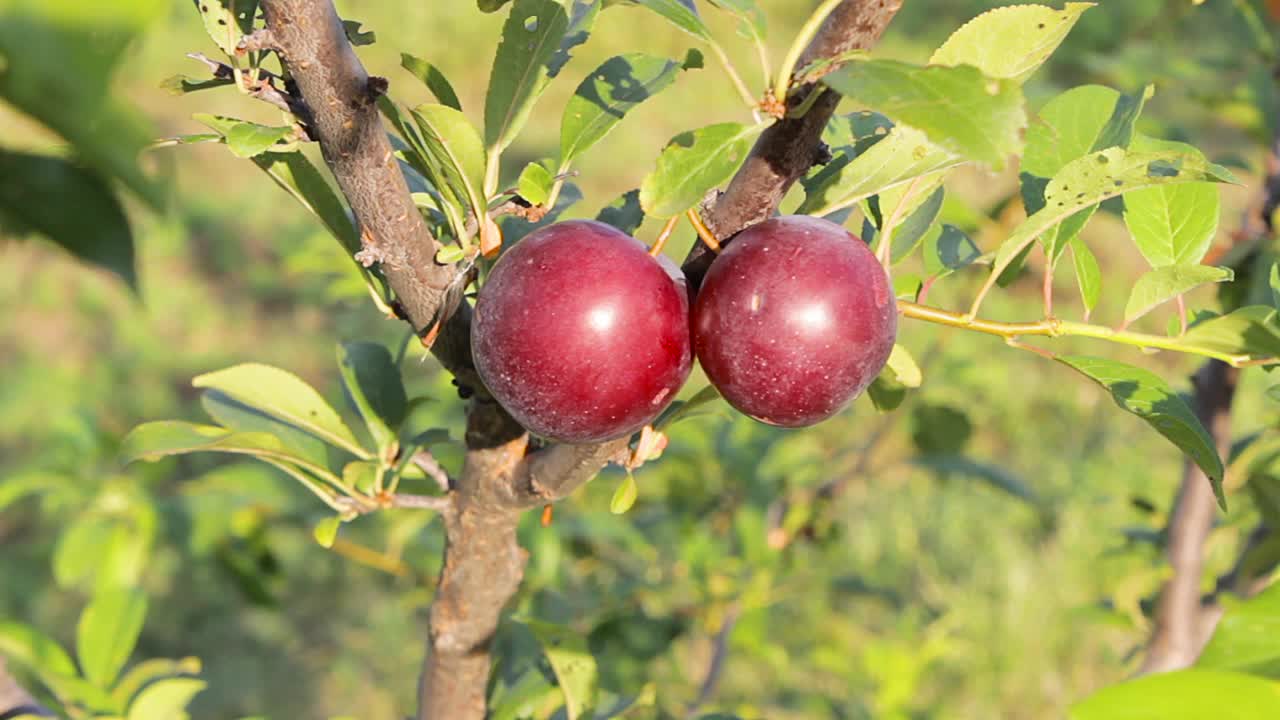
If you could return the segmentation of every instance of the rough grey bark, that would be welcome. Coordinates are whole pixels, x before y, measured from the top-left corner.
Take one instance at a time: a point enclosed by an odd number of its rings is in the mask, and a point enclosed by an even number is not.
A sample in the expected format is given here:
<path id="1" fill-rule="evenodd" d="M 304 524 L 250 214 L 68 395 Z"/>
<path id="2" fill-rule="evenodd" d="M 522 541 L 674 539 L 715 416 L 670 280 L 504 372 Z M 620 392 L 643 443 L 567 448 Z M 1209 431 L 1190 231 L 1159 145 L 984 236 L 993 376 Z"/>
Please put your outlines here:
<path id="1" fill-rule="evenodd" d="M 487 395 L 476 376 L 469 349 L 470 309 L 465 302 L 455 306 L 457 269 L 435 263 L 436 244 L 414 208 L 375 107 L 376 96 L 385 90 L 385 81 L 369 78 L 346 38 L 331 0 L 262 0 L 267 27 L 246 39 L 245 48 L 276 50 L 283 58 L 300 96 L 302 120 L 318 143 L 360 226 L 364 257 L 379 263 L 408 320 L 422 337 L 430 337 L 440 327 L 431 352 L 461 383 L 475 391 L 468 412 L 466 461 L 443 514 L 446 531 L 445 561 L 431 612 L 427 657 L 419 685 L 419 720 L 479 720 L 484 717 L 490 643 L 502 610 L 519 586 L 527 557 L 514 536 L 520 512 L 561 499 L 592 478 L 606 463 L 625 459 L 627 439 L 595 445 L 554 445 L 529 453 L 527 433 Z M 766 131 L 707 219 L 713 231 L 722 239 L 774 212 L 784 193 L 818 158 L 820 133 L 839 99 L 829 91 L 802 118 L 785 120 Z M 835 9 L 808 49 L 800 65 L 874 43 L 901 5 L 901 0 L 847 0 Z M 695 249 L 686 265 L 697 282 L 711 258 Z M 813 87 L 807 87 L 789 101 L 794 105 Z"/>

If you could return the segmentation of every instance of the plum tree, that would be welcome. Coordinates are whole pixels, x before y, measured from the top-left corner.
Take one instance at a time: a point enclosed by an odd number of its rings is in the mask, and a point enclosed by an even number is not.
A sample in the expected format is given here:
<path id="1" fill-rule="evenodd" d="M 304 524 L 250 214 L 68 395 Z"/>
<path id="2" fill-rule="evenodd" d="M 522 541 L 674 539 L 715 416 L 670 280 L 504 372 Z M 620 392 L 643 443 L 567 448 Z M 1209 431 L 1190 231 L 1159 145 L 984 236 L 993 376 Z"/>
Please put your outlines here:
<path id="1" fill-rule="evenodd" d="M 893 347 L 897 328 L 897 309 L 886 273 L 866 244 L 832 221 L 805 216 L 786 216 L 768 220 L 744 230 L 711 265 L 695 302 L 692 323 L 695 352 L 709 379 L 731 405 L 751 417 L 770 424 L 794 427 L 810 425 L 836 414 L 863 391 L 883 368 Z"/>
<path id="2" fill-rule="evenodd" d="M 478 298 L 472 332 L 472 347 L 477 369 L 490 392 L 507 411 L 534 434 L 572 443 L 597 442 L 631 434 L 654 419 L 668 405 L 689 375 L 692 362 L 688 323 L 688 295 L 683 274 L 672 264 L 650 256 L 641 242 L 610 226 L 596 221 L 567 221 L 543 228 L 522 239 L 499 259 Z"/>

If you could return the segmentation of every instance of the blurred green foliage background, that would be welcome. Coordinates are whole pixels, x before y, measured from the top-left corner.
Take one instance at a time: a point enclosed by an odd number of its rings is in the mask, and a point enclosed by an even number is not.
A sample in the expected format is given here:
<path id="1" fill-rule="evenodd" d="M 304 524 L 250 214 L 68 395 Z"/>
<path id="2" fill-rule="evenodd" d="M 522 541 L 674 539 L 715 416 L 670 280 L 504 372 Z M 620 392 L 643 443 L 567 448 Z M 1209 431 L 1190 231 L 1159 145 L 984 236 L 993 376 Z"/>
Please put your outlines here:
<path id="1" fill-rule="evenodd" d="M 698 697 L 720 628 L 733 621 L 723 677 L 707 705 L 761 718 L 1044 718 L 1130 673 L 1149 629 L 1144 604 L 1164 577 L 1160 532 L 1183 466 L 1177 450 L 1068 371 L 986 337 L 905 322 L 899 337 L 924 365 L 925 385 L 893 413 L 880 416 L 866 399 L 832 422 L 801 432 L 770 429 L 724 411 L 679 425 L 663 458 L 639 471 L 640 499 L 629 515 L 612 516 L 607 505 L 620 476 L 608 471 L 557 511 L 549 528 L 528 517 L 521 537 L 532 558 L 515 612 L 588 632 L 609 688 L 634 692 L 652 682 L 659 705 L 674 713 Z M 68 643 L 88 591 L 107 574 L 135 575 L 153 597 L 138 656 L 200 656 L 211 687 L 192 706 L 196 718 L 401 718 L 411 706 L 442 540 L 433 517 L 403 511 L 362 518 L 328 551 L 310 538 L 323 507 L 288 479 L 264 466 L 205 455 L 121 468 L 115 453 L 122 434 L 145 419 L 205 419 L 190 378 L 249 359 L 291 369 L 341 403 L 333 350 L 340 339 L 401 343 L 404 326 L 379 316 L 337 244 L 251 165 L 214 144 L 149 152 L 144 162 L 167 174 L 172 200 L 162 215 L 135 208 L 141 293 L 135 297 L 115 278 L 79 265 L 46 242 L 0 240 L 0 617 L 29 621 Z M 1271 68 L 1236 0 L 1101 0 L 1027 88 L 1034 106 L 1064 87 L 1093 81 L 1131 92 L 1152 81 L 1157 89 L 1140 126 L 1149 133 L 1194 141 L 1216 161 L 1236 165 L 1245 186 L 1224 188 L 1223 243 L 1253 196 L 1270 132 Z M 360 55 L 402 103 L 426 101 L 425 91 L 398 65 L 401 50 L 432 60 L 451 78 L 466 111 L 478 118 L 502 14 L 483 15 L 469 2 L 347 2 L 338 9 L 379 35 Z M 606 151 L 589 152 L 579 165 L 585 198 L 568 215 L 588 217 L 644 177 L 667 138 L 692 127 L 743 117 L 743 109 L 723 76 L 710 64 L 627 117 Z M 275 124 L 279 113 L 227 89 L 175 98 L 159 87 L 168 75 L 202 71 L 184 53 L 211 49 L 190 2 L 174 2 L 132 50 L 111 91 L 149 117 L 156 137 L 201 131 L 190 114 L 210 111 Z M 508 167 L 555 153 L 560 111 L 583 73 L 624 48 L 681 58 L 692 41 L 638 8 L 611 8 L 542 102 Z M 992 249 L 1017 217 L 1003 213 L 1017 177 L 972 171 L 951 182 L 944 216 Z M 962 21 L 999 3 L 907 1 L 878 53 L 921 62 Z M 1115 213 L 1102 213 L 1085 233 L 1107 270 L 1099 320 L 1115 323 L 1142 264 Z M 459 429 L 463 406 L 446 377 L 415 346 L 404 366 L 410 392 L 436 400 L 418 409 L 421 422 Z M 1238 502 L 1215 530 L 1208 549 L 1212 576 L 1228 568 L 1254 516 Z M 1029 276 L 986 304 L 993 317 L 1030 320 L 1039 314 L 1039 283 Z M 1274 423 L 1257 378 L 1247 373 L 1234 418 L 1240 434 Z M 776 59 L 813 3 L 764 1 Z M 0 145 L 46 149 L 60 140 L 0 106 Z M 733 22 L 703 7 L 753 87 L 762 87 L 749 44 L 733 42 Z M 1179 379 L 1196 361 L 1087 345 Z M 976 274 L 950 279 L 930 294 L 931 303 L 958 308 L 974 291 Z M 1069 272 L 1062 272 L 1060 298 L 1075 294 Z M 692 238 L 685 234 L 668 251 L 679 258 Z M 455 448 L 440 455 L 456 471 L 461 453 Z M 831 482 L 841 488 L 828 503 L 819 489 Z M 1143 322 L 1163 330 L 1167 311 Z M 1200 291 L 1191 303 L 1213 303 L 1212 291 Z"/>

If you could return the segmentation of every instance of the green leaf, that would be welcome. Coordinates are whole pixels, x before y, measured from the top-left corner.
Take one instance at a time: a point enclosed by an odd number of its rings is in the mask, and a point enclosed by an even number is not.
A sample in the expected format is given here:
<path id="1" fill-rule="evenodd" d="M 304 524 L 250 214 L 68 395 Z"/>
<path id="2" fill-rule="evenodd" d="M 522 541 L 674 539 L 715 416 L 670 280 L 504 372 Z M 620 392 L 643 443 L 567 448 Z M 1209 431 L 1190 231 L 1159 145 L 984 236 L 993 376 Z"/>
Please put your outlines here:
<path id="1" fill-rule="evenodd" d="M 511 0 L 477 0 L 477 5 L 480 11 L 487 13 L 493 13 L 505 6 Z"/>
<path id="2" fill-rule="evenodd" d="M 535 205 L 543 205 L 549 200 L 551 191 L 555 182 L 553 174 L 540 162 L 529 162 L 520 174 L 517 184 L 517 191 L 522 198 Z"/>
<path id="3" fill-rule="evenodd" d="M 106 180 L 93 172 L 56 157 L 16 153 L 0 150 L 0 225 L 15 233 L 37 233 L 53 241 L 81 260 L 113 272 L 132 288 L 137 289 L 133 238 L 129 223 L 121 205 Z"/>
<path id="4" fill-rule="evenodd" d="M 980 258 L 982 253 L 970 237 L 956 226 L 949 224 L 941 224 L 926 234 L 923 244 L 923 256 L 925 273 L 930 277 L 939 278 L 968 266 Z"/>
<path id="5" fill-rule="evenodd" d="M 201 113 L 196 113 L 192 118 L 223 135 L 228 147 L 235 156 L 243 158 L 251 158 L 259 155 L 281 142 L 293 136 L 294 128 L 287 126 L 273 127 L 231 118 Z"/>
<path id="6" fill-rule="evenodd" d="M 681 30 L 700 40 L 712 42 L 712 36 L 710 30 L 700 17 L 692 0 L 636 0 L 637 4 L 645 7 L 660 15 Z"/>
<path id="7" fill-rule="evenodd" d="M 572 49 L 586 42 L 602 7 L 600 0 L 562 0 L 566 5 L 569 15 L 568 25 L 559 46 L 548 65 L 548 73 L 551 78 L 555 78 L 571 58 Z"/>
<path id="8" fill-rule="evenodd" d="M 595 219 L 599 221 L 610 225 L 629 235 L 634 235 L 635 231 L 642 225 L 645 215 L 640 203 L 639 190 L 630 190 L 617 198 L 600 210 Z"/>
<path id="9" fill-rule="evenodd" d="M 978 479 L 1011 496 L 1034 504 L 1039 501 L 1039 496 L 1026 482 L 1007 470 L 992 464 L 979 462 L 965 456 L 944 454 L 923 456 L 912 460 L 913 464 L 941 475 L 956 475 Z"/>
<path id="10" fill-rule="evenodd" d="M 623 480 L 615 491 L 611 499 L 610 506 L 611 513 L 619 515 L 624 514 L 634 505 L 638 495 L 638 489 L 632 473 L 628 472 Z"/>
<path id="11" fill-rule="evenodd" d="M 892 235 L 891 262 L 897 264 L 909 258 L 936 220 L 941 209 L 944 197 L 944 190 L 940 185 L 905 220 L 901 222 Z"/>
<path id="12" fill-rule="evenodd" d="M 1213 440 L 1184 400 L 1161 378 L 1146 370 L 1107 359 L 1078 356 L 1064 356 L 1056 359 L 1093 380 L 1109 392 L 1119 407 L 1143 419 L 1167 439 L 1177 446 L 1201 468 L 1209 479 L 1220 506 L 1225 510 L 1226 503 L 1222 485 L 1224 469 Z"/>
<path id="13" fill-rule="evenodd" d="M 877 410 L 881 412 L 889 412 L 898 408 L 906 396 L 907 388 L 895 379 L 897 374 L 885 367 L 867 389 L 867 394 Z"/>
<path id="14" fill-rule="evenodd" d="M 199 12 L 208 35 L 223 52 L 229 56 L 235 54 L 236 48 L 242 36 L 251 33 L 258 7 L 258 0 L 194 0 L 196 7 Z"/>
<path id="15" fill-rule="evenodd" d="M 1097 259 L 1085 242 L 1076 236 L 1070 244 L 1075 274 L 1083 303 L 1087 316 L 1096 306 L 1100 298 L 1101 284 L 1101 272 Z"/>
<path id="16" fill-rule="evenodd" d="M 1039 111 L 1037 121 L 1030 124 L 1027 130 L 1025 151 L 1021 163 L 1021 171 L 1042 178 L 1051 178 L 1071 162 L 1089 153 L 1104 149 L 1096 147 L 1122 95 L 1112 88 L 1098 85 L 1084 85 L 1067 90 L 1048 101 Z"/>
<path id="17" fill-rule="evenodd" d="M 529 622 L 528 627 L 537 638 L 556 677 L 564 697 L 567 720 L 577 720 L 594 705 L 598 688 L 598 672 L 596 662 L 587 647 L 587 635 L 568 628 L 540 622 Z"/>
<path id="18" fill-rule="evenodd" d="M 341 517 L 336 516 L 331 516 L 320 521 L 315 527 L 313 533 L 315 539 L 318 544 L 327 549 L 333 546 L 342 523 Z"/>
<path id="19" fill-rule="evenodd" d="M 857 146 L 839 154 L 829 163 L 805 182 L 806 196 L 796 213 L 824 216 L 851 206 L 864 199 L 904 185 L 916 179 L 953 168 L 965 162 L 962 158 L 930 142 L 923 132 L 899 125 L 881 134 L 882 139 L 861 150 Z"/>
<path id="20" fill-rule="evenodd" d="M 112 697 L 120 707 L 127 707 L 129 702 L 142 688 L 162 679 L 182 675 L 198 675 L 202 668 L 201 660 L 195 657 L 187 657 L 179 660 L 163 659 L 149 659 L 136 664 L 123 675 L 112 692 Z"/>
<path id="21" fill-rule="evenodd" d="M 134 589 L 114 589 L 96 594 L 81 615 L 77 627 L 77 656 L 86 679 L 101 689 L 110 689 L 133 650 L 143 625 L 147 609 L 147 598 L 142 592 Z"/>
<path id="22" fill-rule="evenodd" d="M 451 264 L 459 262 L 466 258 L 468 254 L 467 250 L 461 247 L 454 245 L 446 245 L 438 248 L 435 258 L 438 263 L 443 264 Z"/>
<path id="23" fill-rule="evenodd" d="M 979 15 L 952 34 L 930 59 L 930 64 L 952 66 L 965 64 L 974 66 L 990 77 L 1011 79 L 1021 84 L 1050 57 L 1073 27 L 1083 12 L 1095 4 L 1088 2 L 1068 2 L 1062 10 L 1042 5 L 1019 5 L 999 8 Z"/>
<path id="24" fill-rule="evenodd" d="M 1041 234 L 1080 210 L 1121 194 L 1144 188 L 1190 182 L 1229 182 L 1234 179 L 1225 168 L 1205 162 L 1202 156 L 1171 152 L 1130 152 L 1120 148 L 1110 148 L 1083 157 L 1071 162 L 1055 175 L 1045 191 L 1046 207 L 1030 216 L 1010 234 L 998 248 L 991 272 L 997 277 Z"/>
<path id="25" fill-rule="evenodd" d="M 1280 310 L 1280 261 L 1272 265 L 1269 275 L 1269 285 L 1271 293 L 1272 306 Z"/>
<path id="26" fill-rule="evenodd" d="M 1280 685 L 1265 679 L 1243 674 L 1210 670 L 1192 669 L 1146 676 L 1102 689 L 1071 708 L 1069 720 L 1244 720 L 1268 720 L 1280 713 Z"/>
<path id="27" fill-rule="evenodd" d="M 208 685 L 205 681 L 193 678 L 168 678 L 153 683 L 147 686 L 130 705 L 127 720 L 188 720 L 190 716 L 185 710 L 197 694 L 203 691 Z"/>
<path id="28" fill-rule="evenodd" d="M 424 104 L 414 108 L 411 113 L 421 132 L 428 151 L 443 170 L 448 183 L 459 197 L 465 199 L 477 216 L 483 213 L 487 205 L 484 196 L 483 186 L 486 161 L 486 152 L 478 132 L 461 112 L 445 105 Z"/>
<path id="29" fill-rule="evenodd" d="M 0 61 L 5 65 L 0 74 L 0 97 L 50 128 L 74 148 L 78 159 L 107 179 L 119 179 L 153 208 L 162 206 L 166 190 L 137 166 L 137 155 L 154 137 L 143 117 L 113 91 L 112 77 L 124 52 L 137 34 L 158 18 L 166 16 L 169 5 L 161 0 L 135 0 L 125 3 L 86 3 L 81 0 L 8 0 L 0 4 Z"/>
<path id="30" fill-rule="evenodd" d="M 228 78 L 194 78 L 180 74 L 169 77 L 162 81 L 159 86 L 174 95 L 182 95 L 203 90 L 234 85 L 234 81 Z M 222 136 L 213 136 L 219 138 Z"/>
<path id="31" fill-rule="evenodd" d="M 354 436 L 335 411 L 316 390 L 292 373 L 271 366 L 255 363 L 246 363 L 222 370 L 198 376 L 192 380 L 193 387 L 217 389 L 240 402 L 304 429 L 339 447 L 346 449 L 361 457 L 367 456 L 367 452 L 360 447 Z"/>
<path id="32" fill-rule="evenodd" d="M 1184 344 L 1195 347 L 1230 354 L 1252 355 L 1260 357 L 1280 356 L 1280 325 L 1277 321 L 1277 313 L 1272 307 L 1256 305 L 1242 307 L 1226 315 L 1210 319 L 1193 325 L 1181 339 Z"/>
<path id="33" fill-rule="evenodd" d="M 379 467 L 378 463 L 371 461 L 355 461 L 347 464 L 343 467 L 342 478 L 343 484 L 349 488 L 353 488 L 359 492 L 367 494 L 371 493 L 376 482 Z"/>
<path id="34" fill-rule="evenodd" d="M 686 400 L 673 402 L 659 417 L 653 424 L 655 430 L 663 431 L 676 423 L 686 420 L 711 414 L 715 414 L 718 411 L 710 406 L 722 397 L 719 392 L 713 385 L 707 385 Z"/>
<path id="35" fill-rule="evenodd" d="M 917 388 L 922 384 L 923 378 L 922 372 L 915 360 L 904 346 L 898 344 L 894 344 L 889 358 L 886 363 L 886 368 L 892 372 L 895 380 L 903 386 L 909 388 Z"/>
<path id="36" fill-rule="evenodd" d="M 285 153 L 264 153 L 253 158 L 253 162 L 304 207 L 318 218 L 331 235 L 339 241 L 348 254 L 353 255 L 361 249 L 359 238 L 342 201 L 319 171 L 302 152 L 296 151 Z"/>
<path id="37" fill-rule="evenodd" d="M 50 675 L 73 677 L 78 674 L 76 666 L 65 650 L 55 641 L 31 626 L 15 622 L 0 622 L 0 653 L 9 659 L 20 662 L 43 676 Z"/>
<path id="38" fill-rule="evenodd" d="M 1255 596 L 1229 606 L 1214 630 L 1214 634 L 1196 662 L 1196 668 L 1241 672 L 1275 679 L 1280 678 L 1280 646 L 1275 640 L 1280 634 L 1280 584 L 1274 584 Z"/>
<path id="39" fill-rule="evenodd" d="M 1220 194 L 1216 187 L 1204 183 L 1150 188 L 1129 193 L 1125 198 L 1124 220 L 1139 250 L 1153 267 L 1198 263 L 1203 258 L 1217 233 L 1220 213 Z M 1133 143 L 1136 150 L 1179 152 L 1196 159 L 1200 165 L 1207 164 L 1198 150 L 1186 144 L 1140 138 Z"/>
<path id="40" fill-rule="evenodd" d="M 461 111 L 461 104 L 453 87 L 439 68 L 427 61 L 407 53 L 401 53 L 401 66 L 421 81 L 441 104 L 452 108 Z"/>
<path id="41" fill-rule="evenodd" d="M 348 41 L 351 45 L 356 47 L 372 45 L 376 42 L 376 34 L 371 31 L 365 31 L 361 29 L 363 22 L 343 19 L 342 22 L 344 33 Z"/>
<path id="42" fill-rule="evenodd" d="M 484 144 L 493 152 L 501 152 L 512 142 L 527 120 L 534 104 L 549 82 L 549 66 L 558 50 L 570 21 L 564 7 L 554 0 L 516 0 L 503 29 L 502 39 L 497 49 L 486 96 Z"/>
<path id="43" fill-rule="evenodd" d="M 332 476 L 329 470 L 301 453 L 285 446 L 275 435 L 259 432 L 234 432 L 215 426 L 201 425 L 179 421 L 158 421 L 143 424 L 133 429 L 121 442 L 121 456 L 126 463 L 141 460 L 153 461 L 167 456 L 200 452 L 217 452 L 248 455 L 259 458 L 299 466 L 324 477 Z"/>
<path id="44" fill-rule="evenodd" d="M 659 156 L 655 170 L 644 179 L 640 189 L 640 203 L 647 215 L 658 218 L 669 218 L 684 212 L 699 203 L 710 190 L 728 181 L 746 158 L 755 139 L 766 127 L 762 124 L 749 126 L 730 122 L 712 125 L 677 135 Z"/>
<path id="45" fill-rule="evenodd" d="M 60 588 L 69 589 L 92 577 L 94 573 L 103 563 L 104 556 L 110 545 L 116 523 L 108 518 L 88 513 L 84 513 L 75 518 L 60 534 L 55 549 L 52 564 L 55 581 Z"/>
<path id="46" fill-rule="evenodd" d="M 362 342 L 340 344 L 338 348 L 338 362 L 348 396 L 363 419 L 378 448 L 385 451 L 398 437 L 399 428 L 407 413 L 407 397 L 398 368 L 389 350 L 381 344 Z"/>
<path id="47" fill-rule="evenodd" d="M 889 60 L 870 60 L 851 63 L 823 78 L 824 83 L 849 98 L 881 113 L 895 121 L 919 129 L 934 143 L 951 152 L 998 169 L 1003 168 L 1008 155 L 1020 153 L 1027 121 L 1021 90 L 1014 80 L 988 78 L 974 67 L 916 66 Z"/>
<path id="48" fill-rule="evenodd" d="M 632 109 L 670 85 L 682 67 L 679 62 L 642 53 L 630 53 L 609 58 L 584 79 L 566 105 L 561 124 L 560 145 L 560 166 L 567 167 L 571 161 L 607 135 L 625 116 Z"/>
<path id="49" fill-rule="evenodd" d="M 287 453 L 308 465 L 323 468 L 332 467 L 330 453 L 337 453 L 321 439 L 291 423 L 283 421 L 260 410 L 244 404 L 217 390 L 208 390 L 201 394 L 200 402 L 207 414 L 226 429 L 242 433 L 265 433 L 275 436 L 283 448 L 287 448 Z"/>
<path id="50" fill-rule="evenodd" d="M 1125 324 L 1130 323 L 1160 305 L 1204 284 L 1232 281 L 1235 273 L 1229 268 L 1189 264 L 1162 267 L 1149 271 L 1139 278 L 1132 289 L 1125 311 Z"/>

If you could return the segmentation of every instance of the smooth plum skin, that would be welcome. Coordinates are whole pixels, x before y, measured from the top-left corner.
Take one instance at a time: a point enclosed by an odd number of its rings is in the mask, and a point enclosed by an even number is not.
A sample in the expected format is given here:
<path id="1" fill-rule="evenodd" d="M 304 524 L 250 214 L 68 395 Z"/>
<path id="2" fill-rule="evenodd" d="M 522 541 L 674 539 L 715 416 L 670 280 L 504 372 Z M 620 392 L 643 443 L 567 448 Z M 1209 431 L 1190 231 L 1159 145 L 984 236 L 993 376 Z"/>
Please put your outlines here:
<path id="1" fill-rule="evenodd" d="M 694 304 L 692 328 L 695 353 L 712 384 L 733 407 L 753 418 L 772 425 L 795 427 L 812 425 L 834 415 L 865 390 L 883 368 L 894 345 L 897 328 L 896 304 L 886 273 L 866 244 L 833 222 L 806 216 L 783 216 L 744 229 L 711 265 Z"/>
<path id="2" fill-rule="evenodd" d="M 692 365 L 688 291 L 680 270 L 651 257 L 643 244 L 609 225 L 592 221 L 567 221 L 548 226 L 526 236 L 502 255 L 479 293 L 472 325 L 472 350 L 478 372 L 492 396 L 523 426 L 540 436 L 571 443 L 591 443 L 628 435 L 656 418 L 674 397 L 687 378 Z"/>

